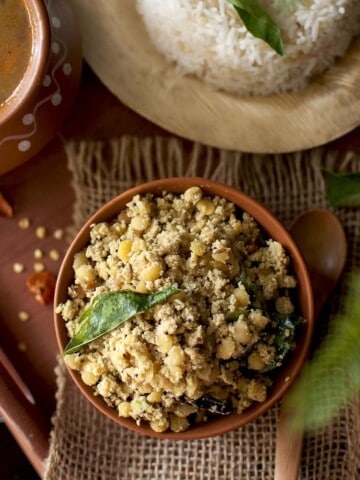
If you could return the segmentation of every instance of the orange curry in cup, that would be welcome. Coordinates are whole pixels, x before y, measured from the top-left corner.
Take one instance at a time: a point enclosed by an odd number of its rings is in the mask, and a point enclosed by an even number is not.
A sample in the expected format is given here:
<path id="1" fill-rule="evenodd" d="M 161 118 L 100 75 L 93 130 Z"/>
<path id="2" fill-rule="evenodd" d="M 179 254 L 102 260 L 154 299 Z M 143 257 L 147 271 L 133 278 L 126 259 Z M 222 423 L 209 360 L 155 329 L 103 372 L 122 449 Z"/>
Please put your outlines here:
<path id="1" fill-rule="evenodd" d="M 25 4 L 23 0 L 0 0 L 0 106 L 13 95 L 20 84 L 29 64 L 32 53 L 32 32 L 29 14 Z"/>

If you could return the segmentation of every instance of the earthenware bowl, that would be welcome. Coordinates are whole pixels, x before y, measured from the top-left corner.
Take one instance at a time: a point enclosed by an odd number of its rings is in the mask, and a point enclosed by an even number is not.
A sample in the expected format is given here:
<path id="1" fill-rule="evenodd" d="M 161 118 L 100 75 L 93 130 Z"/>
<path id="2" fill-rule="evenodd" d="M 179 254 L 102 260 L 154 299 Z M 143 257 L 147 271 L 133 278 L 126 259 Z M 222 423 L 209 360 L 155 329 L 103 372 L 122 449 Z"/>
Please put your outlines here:
<path id="1" fill-rule="evenodd" d="M 0 174 L 12 169 L 34 156 L 55 134 L 73 103 L 80 79 L 82 61 L 81 42 L 75 16 L 67 0 L 23 0 L 29 14 L 33 35 L 33 53 L 27 69 L 21 82 L 14 95 L 10 96 L 8 100 L 0 106 Z"/>
<path id="2" fill-rule="evenodd" d="M 73 281 L 73 273 L 72 266 L 74 255 L 85 247 L 89 242 L 90 224 L 112 220 L 136 194 L 144 194 L 149 192 L 159 194 L 164 191 L 180 193 L 192 186 L 200 186 L 206 194 L 213 196 L 218 195 L 225 198 L 253 216 L 258 223 L 270 237 L 280 242 L 285 248 L 291 257 L 293 270 L 298 280 L 298 296 L 299 306 L 305 321 L 301 326 L 298 333 L 297 346 L 288 356 L 283 366 L 279 369 L 266 401 L 262 403 L 255 403 L 241 414 L 231 414 L 214 418 L 206 422 L 198 424 L 181 433 L 168 432 L 162 433 L 156 433 L 145 424 L 137 425 L 133 420 L 119 417 L 116 410 L 108 406 L 100 396 L 94 396 L 92 389 L 83 383 L 78 372 L 69 369 L 69 373 L 77 386 L 87 399 L 104 414 L 120 425 L 145 435 L 164 438 L 179 439 L 198 439 L 224 433 L 241 427 L 264 413 L 282 397 L 299 373 L 307 354 L 312 334 L 314 317 L 313 312 L 313 299 L 311 285 L 306 265 L 296 244 L 283 224 L 265 207 L 245 194 L 231 187 L 201 178 L 193 177 L 180 177 L 159 180 L 143 184 L 125 192 L 104 205 L 89 219 L 76 236 L 69 249 L 62 264 L 58 277 L 55 295 L 55 305 L 65 301 L 67 297 L 67 289 Z M 60 315 L 55 314 L 55 325 L 57 340 L 61 352 L 69 341 L 63 319 Z"/>

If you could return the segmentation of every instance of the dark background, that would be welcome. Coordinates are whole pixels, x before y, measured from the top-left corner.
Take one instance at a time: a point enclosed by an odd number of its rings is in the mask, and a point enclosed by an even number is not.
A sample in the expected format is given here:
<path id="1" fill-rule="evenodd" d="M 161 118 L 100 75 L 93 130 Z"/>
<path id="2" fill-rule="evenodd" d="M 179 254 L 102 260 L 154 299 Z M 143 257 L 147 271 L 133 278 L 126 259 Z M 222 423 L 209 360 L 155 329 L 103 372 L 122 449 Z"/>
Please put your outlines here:
<path id="1" fill-rule="evenodd" d="M 40 480 L 40 479 L 15 441 L 3 422 L 0 420 L 0 462 L 1 466 L 0 473 L 1 480 Z"/>

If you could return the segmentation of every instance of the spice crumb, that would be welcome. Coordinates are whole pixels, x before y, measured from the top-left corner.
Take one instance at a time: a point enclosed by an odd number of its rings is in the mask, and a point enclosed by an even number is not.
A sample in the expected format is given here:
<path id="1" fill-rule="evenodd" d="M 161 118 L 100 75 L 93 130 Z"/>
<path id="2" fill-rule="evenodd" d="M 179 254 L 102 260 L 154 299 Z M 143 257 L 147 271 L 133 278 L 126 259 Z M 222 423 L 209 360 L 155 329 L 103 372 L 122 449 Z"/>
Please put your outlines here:
<path id="1" fill-rule="evenodd" d="M 35 299 L 40 303 L 44 305 L 53 302 L 56 281 L 56 277 L 48 271 L 44 270 L 45 271 L 33 273 L 27 280 L 27 286 L 30 292 L 35 293 Z"/>
<path id="2" fill-rule="evenodd" d="M 43 257 L 43 253 L 41 249 L 38 248 L 34 250 L 34 254 L 33 254 L 35 259 L 41 259 Z"/>
<path id="3" fill-rule="evenodd" d="M 33 266 L 33 270 L 36 272 L 40 272 L 44 271 L 45 267 L 43 263 L 41 262 L 35 262 Z"/>
<path id="4" fill-rule="evenodd" d="M 16 273 L 22 273 L 25 269 L 24 265 L 21 263 L 17 262 L 13 264 L 13 271 Z"/>
<path id="5" fill-rule="evenodd" d="M 51 249 L 53 250 L 50 250 L 49 255 L 50 258 L 55 261 L 58 261 L 60 257 L 60 253 L 55 249 Z"/>
<path id="6" fill-rule="evenodd" d="M 21 311 L 18 313 L 18 317 L 20 321 L 24 322 L 29 320 L 30 318 L 30 314 L 28 312 L 24 311 Z"/>
<path id="7" fill-rule="evenodd" d="M 13 209 L 12 207 L 6 199 L 0 192 L 0 215 L 1 215 L 7 218 L 12 218 L 13 216 Z"/>
<path id="8" fill-rule="evenodd" d="M 28 229 L 30 225 L 30 221 L 29 218 L 25 217 L 22 217 L 18 222 L 18 227 L 21 229 Z"/>
<path id="9" fill-rule="evenodd" d="M 62 239 L 64 234 L 64 233 L 63 229 L 56 229 L 53 234 L 54 238 L 58 240 Z"/>
<path id="10" fill-rule="evenodd" d="M 21 341 L 18 343 L 18 347 L 19 351 L 24 352 L 27 350 L 27 346 L 25 342 Z"/>
<path id="11" fill-rule="evenodd" d="M 44 226 L 40 226 L 36 228 L 36 232 L 35 232 L 37 237 L 41 239 L 45 238 L 47 233 L 46 228 Z"/>

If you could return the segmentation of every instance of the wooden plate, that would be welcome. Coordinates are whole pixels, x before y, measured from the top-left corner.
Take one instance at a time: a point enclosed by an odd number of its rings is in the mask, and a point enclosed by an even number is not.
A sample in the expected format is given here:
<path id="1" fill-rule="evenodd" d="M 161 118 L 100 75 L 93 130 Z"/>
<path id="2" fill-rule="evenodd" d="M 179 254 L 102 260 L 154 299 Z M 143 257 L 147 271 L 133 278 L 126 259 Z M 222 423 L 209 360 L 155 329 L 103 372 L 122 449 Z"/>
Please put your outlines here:
<path id="1" fill-rule="evenodd" d="M 354 41 L 351 50 L 334 67 L 311 83 L 307 89 L 299 93 L 283 94 L 265 97 L 241 97 L 213 90 L 198 79 L 178 75 L 173 64 L 169 65 L 152 45 L 141 19 L 137 13 L 135 0 L 99 0 L 95 2 L 84 0 L 72 0 L 77 13 L 82 34 L 85 58 L 104 84 L 124 103 L 151 121 L 180 136 L 217 147 L 263 153 L 285 152 L 305 149 L 323 144 L 344 134 L 360 124 L 360 38 Z"/>

